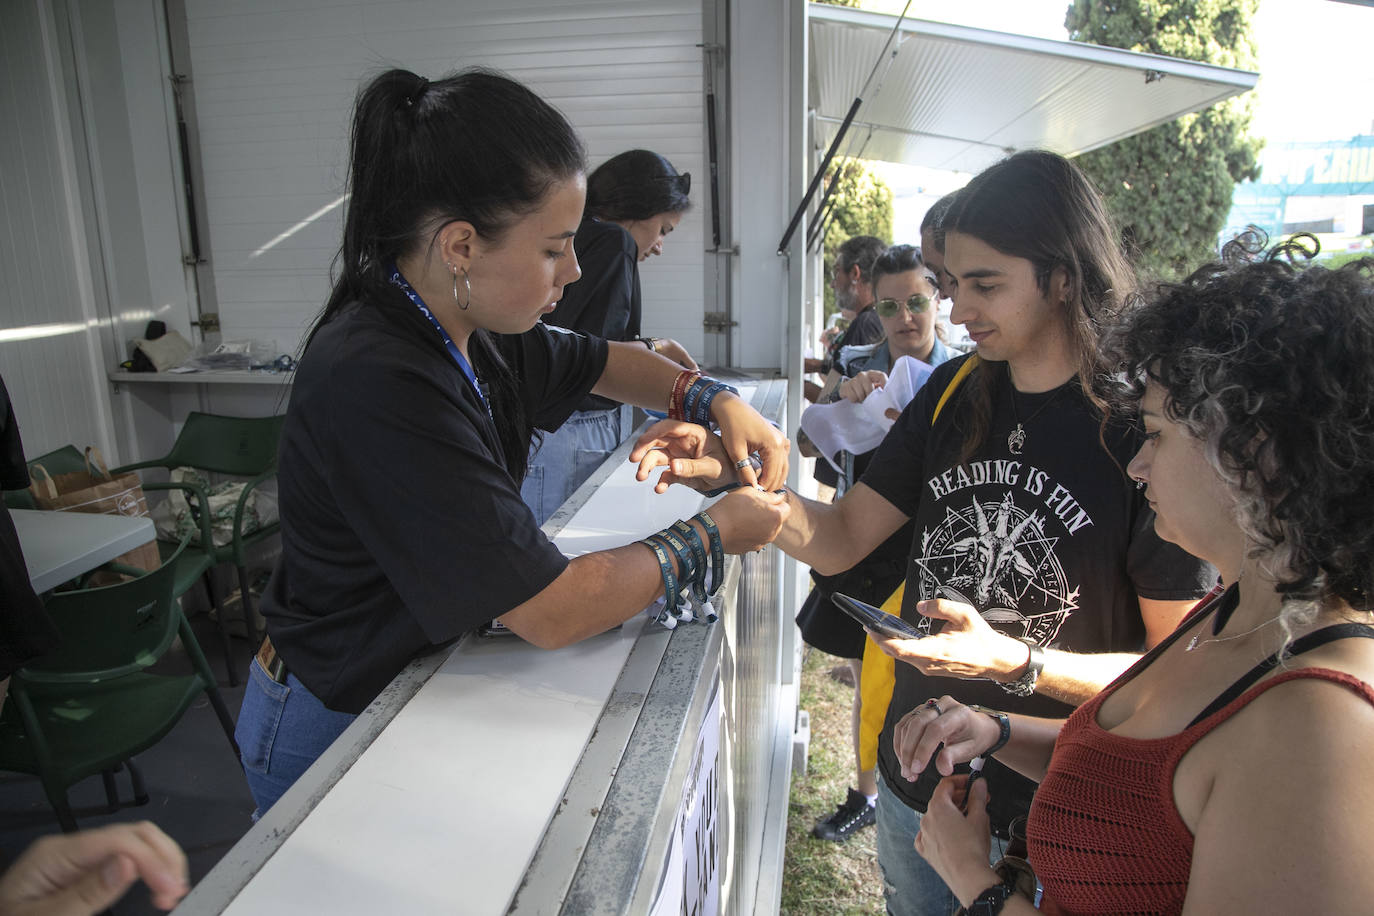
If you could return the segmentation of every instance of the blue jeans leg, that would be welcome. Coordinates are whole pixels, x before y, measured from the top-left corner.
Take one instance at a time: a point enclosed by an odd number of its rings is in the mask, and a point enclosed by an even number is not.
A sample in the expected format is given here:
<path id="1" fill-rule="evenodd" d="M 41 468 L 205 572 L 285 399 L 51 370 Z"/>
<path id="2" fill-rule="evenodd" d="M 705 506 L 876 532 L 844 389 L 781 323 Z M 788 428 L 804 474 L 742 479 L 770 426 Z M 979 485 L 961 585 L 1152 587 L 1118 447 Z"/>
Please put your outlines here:
<path id="1" fill-rule="evenodd" d="M 274 682 L 255 659 L 250 664 L 250 674 L 235 732 L 250 790 L 257 805 L 255 820 L 267 811 L 357 717 L 328 709 L 290 673 L 285 684 Z"/>
<path id="2" fill-rule="evenodd" d="M 574 412 L 557 431 L 544 434 L 538 449 L 532 452 L 526 477 L 521 486 L 522 499 L 534 514 L 538 523 L 543 524 L 606 459 L 619 445 L 629 430 L 630 407 L 621 407 L 605 410 Z"/>
<path id="3" fill-rule="evenodd" d="M 949 916 L 959 904 L 957 899 L 932 867 L 915 851 L 914 844 L 915 836 L 919 832 L 922 814 L 907 805 L 887 787 L 880 776 L 877 812 L 877 850 L 879 863 L 883 876 L 887 913 L 893 916 Z M 1005 844 L 993 836 L 989 862 L 994 863 L 1002 856 Z"/>

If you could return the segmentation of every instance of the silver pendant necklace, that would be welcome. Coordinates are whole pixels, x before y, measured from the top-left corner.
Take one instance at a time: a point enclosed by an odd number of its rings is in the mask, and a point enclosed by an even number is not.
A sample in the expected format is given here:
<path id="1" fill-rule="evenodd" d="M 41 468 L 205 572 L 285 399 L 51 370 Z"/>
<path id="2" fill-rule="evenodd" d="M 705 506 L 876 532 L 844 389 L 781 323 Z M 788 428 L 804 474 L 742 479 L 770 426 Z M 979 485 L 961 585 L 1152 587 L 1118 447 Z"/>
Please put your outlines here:
<path id="1" fill-rule="evenodd" d="M 1008 379 L 1012 412 L 1016 424 L 1014 429 L 1007 435 L 1007 447 L 1010 454 L 1017 456 L 1022 454 L 1028 437 L 1024 425 L 1019 416 L 1019 411 L 1017 407 L 1017 391 Z M 1023 422 L 1029 423 L 1049 406 L 1057 397 L 1063 386 L 1060 386 Z"/>
<path id="2" fill-rule="evenodd" d="M 1204 640 L 1200 640 L 1202 633 L 1195 633 L 1186 646 L 1184 651 L 1191 652 L 1197 648 L 1210 644 L 1238 639 L 1252 634 L 1278 621 L 1278 618 L 1272 618 L 1257 626 L 1241 633 L 1223 637 L 1217 636 Z"/>
<path id="3" fill-rule="evenodd" d="M 1276 622 L 1280 618 L 1272 618 L 1244 632 L 1223 637 L 1219 635 L 1239 605 L 1239 593 L 1237 585 L 1232 585 L 1224 594 L 1217 599 L 1217 607 L 1213 615 L 1211 638 L 1203 640 L 1201 629 L 1193 635 L 1185 647 L 1185 652 L 1191 652 L 1195 649 L 1213 643 L 1235 640 L 1248 636 Z"/>

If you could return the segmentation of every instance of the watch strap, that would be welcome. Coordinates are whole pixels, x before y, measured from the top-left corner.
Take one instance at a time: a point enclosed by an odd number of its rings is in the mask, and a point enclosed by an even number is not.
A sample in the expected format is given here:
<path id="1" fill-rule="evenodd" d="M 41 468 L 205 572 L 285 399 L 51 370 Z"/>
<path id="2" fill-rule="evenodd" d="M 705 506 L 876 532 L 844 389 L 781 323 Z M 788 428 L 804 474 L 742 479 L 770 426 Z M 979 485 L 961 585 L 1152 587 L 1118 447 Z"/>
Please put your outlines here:
<path id="1" fill-rule="evenodd" d="M 965 908 L 960 911 L 968 916 L 998 916 L 1002 911 L 1006 902 L 1015 892 L 1014 888 L 1005 881 L 987 888 Z"/>
<path id="2" fill-rule="evenodd" d="M 1027 670 L 1020 678 L 1000 685 L 1006 692 L 1017 696 L 1028 697 L 1034 694 L 1036 684 L 1044 665 L 1044 651 L 1031 637 L 1021 637 L 1017 640 L 1024 643 L 1028 646 L 1028 657 Z"/>

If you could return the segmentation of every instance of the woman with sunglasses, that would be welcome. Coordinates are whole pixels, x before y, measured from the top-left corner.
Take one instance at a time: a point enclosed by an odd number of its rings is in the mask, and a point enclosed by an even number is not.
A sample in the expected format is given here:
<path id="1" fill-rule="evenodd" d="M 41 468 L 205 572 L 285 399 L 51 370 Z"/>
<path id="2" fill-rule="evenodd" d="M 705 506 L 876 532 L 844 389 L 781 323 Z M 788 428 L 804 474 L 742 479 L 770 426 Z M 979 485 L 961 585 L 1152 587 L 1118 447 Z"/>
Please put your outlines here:
<path id="1" fill-rule="evenodd" d="M 641 336 L 641 288 L 638 264 L 662 253 L 666 237 L 674 231 L 689 207 L 690 173 L 679 173 L 668 159 L 650 150 L 636 149 L 620 153 L 596 168 L 587 178 L 587 204 L 573 243 L 583 276 L 570 284 L 543 323 L 617 341 L 637 341 L 690 370 L 698 366 L 686 349 L 674 339 Z M 631 432 L 631 406 L 590 394 L 557 431 L 544 433 L 534 447 L 520 494 L 542 525 Z"/>
<path id="2" fill-rule="evenodd" d="M 874 389 L 884 387 L 892 364 L 902 356 L 909 356 L 935 367 L 956 355 L 941 339 L 938 316 L 935 307 L 939 294 L 933 272 L 925 265 L 920 248 L 909 245 L 894 245 L 876 260 L 872 269 L 876 300 L 874 308 L 883 325 L 884 339 L 877 344 L 843 348 L 839 356 L 839 366 L 845 378 L 836 389 L 837 396 L 860 404 Z"/>

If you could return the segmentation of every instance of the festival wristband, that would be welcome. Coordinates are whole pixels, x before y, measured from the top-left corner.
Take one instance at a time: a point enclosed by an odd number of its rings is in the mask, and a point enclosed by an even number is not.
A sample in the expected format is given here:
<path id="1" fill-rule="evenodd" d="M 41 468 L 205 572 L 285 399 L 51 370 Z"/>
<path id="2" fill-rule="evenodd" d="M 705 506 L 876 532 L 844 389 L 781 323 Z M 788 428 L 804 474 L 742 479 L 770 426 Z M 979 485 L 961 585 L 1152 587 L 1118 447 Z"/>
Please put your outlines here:
<path id="1" fill-rule="evenodd" d="M 695 583 L 698 576 L 704 579 L 705 571 L 704 567 L 699 568 L 695 561 L 693 553 L 687 542 L 679 535 L 669 528 L 659 532 L 654 536 L 668 545 L 678 562 L 679 571 L 678 573 L 679 589 L 684 594 L 688 592 L 689 588 L 695 591 Z"/>
<path id="2" fill-rule="evenodd" d="M 669 405 L 669 418 L 676 420 L 686 420 L 683 408 L 683 398 L 688 386 L 700 373 L 694 370 L 683 370 L 677 376 L 671 390 Z"/>
<path id="3" fill-rule="evenodd" d="M 724 567 L 725 561 L 722 540 L 718 526 L 707 512 L 703 510 L 693 517 L 696 521 L 700 522 L 708 534 L 713 578 L 709 591 L 713 595 L 719 591 L 724 581 Z"/>
<path id="4" fill-rule="evenodd" d="M 690 581 L 691 595 L 700 604 L 707 600 L 706 584 L 707 568 L 707 554 L 705 546 L 695 528 L 685 521 L 677 520 L 669 528 L 680 535 L 691 548 L 694 568 L 697 572 Z"/>
<path id="5" fill-rule="evenodd" d="M 684 393 L 683 402 L 683 418 L 694 423 L 699 422 L 696 407 L 702 394 L 710 387 L 713 381 L 703 376 L 699 376 L 693 380 Z"/>
<path id="6" fill-rule="evenodd" d="M 698 400 L 696 413 L 694 421 L 701 425 L 709 427 L 712 421 L 710 410 L 712 402 L 723 391 L 729 391 L 738 396 L 738 390 L 724 383 L 714 382 Z"/>
<path id="7" fill-rule="evenodd" d="M 654 553 L 659 563 L 661 576 L 665 591 L 665 609 L 675 608 L 678 598 L 678 588 L 677 579 L 666 549 L 651 537 L 645 539 L 640 542 L 650 548 Z"/>

